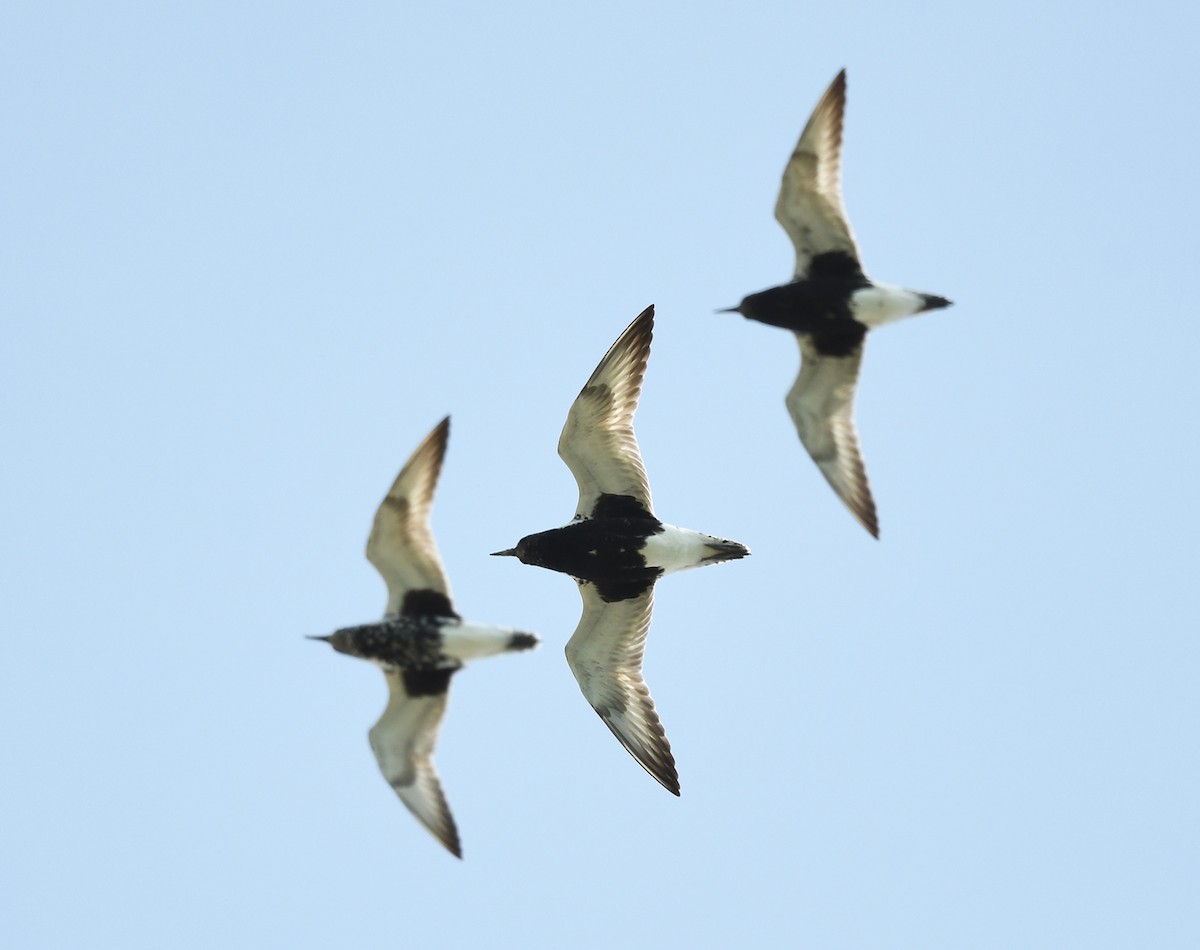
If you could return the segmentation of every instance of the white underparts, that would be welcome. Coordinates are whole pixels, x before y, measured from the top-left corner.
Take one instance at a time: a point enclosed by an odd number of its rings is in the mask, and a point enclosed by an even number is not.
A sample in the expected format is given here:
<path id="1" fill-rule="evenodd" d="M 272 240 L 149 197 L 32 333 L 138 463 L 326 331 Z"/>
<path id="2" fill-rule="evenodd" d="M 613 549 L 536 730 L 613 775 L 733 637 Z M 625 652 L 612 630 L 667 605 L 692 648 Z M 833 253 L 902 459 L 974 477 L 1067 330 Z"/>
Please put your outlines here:
<path id="1" fill-rule="evenodd" d="M 925 306 L 924 296 L 894 285 L 884 284 L 874 284 L 873 286 L 855 291 L 852 295 L 849 304 L 852 316 L 860 323 L 872 329 L 916 314 Z"/>
<path id="2" fill-rule="evenodd" d="M 450 623 L 441 628 L 441 634 L 443 639 L 442 650 L 446 655 L 463 661 L 500 654 L 507 651 L 513 635 L 516 631 L 508 628 L 474 624 L 465 620 L 458 623 Z"/>
<path id="3" fill-rule="evenodd" d="M 713 553 L 712 543 L 720 544 L 723 540 L 698 532 L 664 523 L 664 532 L 648 537 L 642 550 L 647 566 L 660 568 L 666 573 L 702 566 Z"/>

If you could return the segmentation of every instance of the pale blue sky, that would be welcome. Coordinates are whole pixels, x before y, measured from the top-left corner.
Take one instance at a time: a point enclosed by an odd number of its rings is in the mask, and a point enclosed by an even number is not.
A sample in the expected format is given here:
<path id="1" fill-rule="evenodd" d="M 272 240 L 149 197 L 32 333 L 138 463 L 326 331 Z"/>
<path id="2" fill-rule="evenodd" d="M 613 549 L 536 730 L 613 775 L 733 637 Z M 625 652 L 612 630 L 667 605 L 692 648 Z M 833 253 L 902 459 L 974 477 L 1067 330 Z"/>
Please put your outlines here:
<path id="1" fill-rule="evenodd" d="M 0 554 L 7 647 L 0 668 L 0 939 L 19 948 L 439 946 L 936 948 L 1193 947 L 1200 945 L 1200 648 L 1197 644 L 1196 245 L 1200 17 L 1192 4 L 1142 3 L 1125 15 L 1071 4 L 630 4 L 16 4 L 0 13 L 0 275 L 4 541 Z M 684 795 L 675 800 L 635 766 L 583 700 L 561 654 L 581 608 L 569 579 L 486 555 L 571 516 L 577 488 L 554 448 L 570 401 L 621 328 L 652 302 L 658 327 L 637 427 L 661 518 L 749 544 L 749 560 L 670 577 L 660 585 L 645 671 L 677 757 Z M 782 403 L 799 361 L 790 335 L 713 310 L 790 276 L 792 248 L 771 215 L 782 167 L 816 99 L 841 66 L 849 77 L 844 173 L 846 203 L 871 275 L 953 298 L 955 305 L 871 336 L 857 413 L 883 534 L 876 543 L 849 517 L 800 447 Z M 464 862 L 446 855 L 380 778 L 365 736 L 386 700 L 382 676 L 301 637 L 379 616 L 386 595 L 362 551 L 374 509 L 408 454 L 446 412 L 454 425 L 433 521 L 459 609 L 469 617 L 538 631 L 542 650 L 478 663 L 456 677 L 436 760 L 463 837 Z"/>

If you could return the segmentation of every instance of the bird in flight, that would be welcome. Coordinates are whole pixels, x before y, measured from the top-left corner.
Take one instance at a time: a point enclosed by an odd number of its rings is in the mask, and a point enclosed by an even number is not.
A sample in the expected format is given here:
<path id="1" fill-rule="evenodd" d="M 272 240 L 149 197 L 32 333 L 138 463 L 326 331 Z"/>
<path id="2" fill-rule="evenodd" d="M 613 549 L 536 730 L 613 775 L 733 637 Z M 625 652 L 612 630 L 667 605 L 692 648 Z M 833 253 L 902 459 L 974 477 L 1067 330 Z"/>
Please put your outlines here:
<path id="1" fill-rule="evenodd" d="M 433 751 L 445 712 L 450 678 L 467 660 L 533 648 L 538 642 L 537 636 L 503 627 L 481 625 L 461 619 L 452 606 L 448 584 L 428 520 L 448 440 L 448 416 L 426 437 L 403 468 L 378 509 L 367 544 L 366 556 L 384 578 L 389 595 L 383 620 L 341 629 L 321 638 L 339 652 L 371 661 L 382 667 L 389 689 L 388 705 L 368 736 L 382 773 L 409 811 L 452 853 L 461 858 L 460 839 L 433 762 Z"/>
<path id="2" fill-rule="evenodd" d="M 795 246 L 796 262 L 793 281 L 745 297 L 738 306 L 721 312 L 737 312 L 753 320 L 793 331 L 800 345 L 802 366 L 785 402 L 801 440 L 831 486 L 861 524 L 875 537 L 879 536 L 878 520 L 858 441 L 854 418 L 854 400 L 867 331 L 887 323 L 951 304 L 944 298 L 870 280 L 864 271 L 841 195 L 841 157 L 846 80 L 842 69 L 817 104 L 784 171 L 774 214 Z"/>
<path id="3" fill-rule="evenodd" d="M 653 512 L 650 488 L 632 424 L 652 343 L 654 309 L 652 305 L 637 317 L 610 348 L 571 406 L 557 449 L 576 479 L 580 495 L 573 520 L 568 525 L 523 537 L 514 548 L 494 553 L 571 575 L 578 583 L 584 605 L 581 620 L 566 647 L 566 657 L 585 697 L 633 758 L 671 793 L 679 795 L 679 779 L 670 747 L 642 674 L 643 655 L 651 618 L 655 582 L 666 573 L 748 556 L 749 550 L 742 544 L 662 523 Z"/>

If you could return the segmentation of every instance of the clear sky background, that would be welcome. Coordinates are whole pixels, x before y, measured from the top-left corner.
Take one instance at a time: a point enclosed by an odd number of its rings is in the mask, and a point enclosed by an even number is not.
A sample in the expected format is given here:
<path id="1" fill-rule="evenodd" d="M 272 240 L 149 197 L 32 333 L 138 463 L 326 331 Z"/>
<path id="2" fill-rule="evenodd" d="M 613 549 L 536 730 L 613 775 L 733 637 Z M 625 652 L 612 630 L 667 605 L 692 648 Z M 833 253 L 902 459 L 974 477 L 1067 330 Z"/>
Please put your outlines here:
<path id="1" fill-rule="evenodd" d="M 1040 3 L 617 3 L 7 4 L 0 18 L 0 259 L 4 661 L 0 662 L 0 937 L 18 948 L 441 946 L 937 948 L 1188 947 L 1200 946 L 1200 619 L 1197 608 L 1197 182 L 1200 17 L 1193 3 Z M 617 334 L 650 302 L 659 319 L 637 426 L 660 518 L 749 544 L 752 558 L 666 578 L 659 588 L 645 671 L 679 763 L 683 798 L 666 794 L 622 750 L 581 696 L 561 653 L 581 610 L 569 578 L 486 555 L 571 516 L 577 488 L 554 448 L 570 402 Z M 771 214 L 782 169 L 812 106 L 841 66 L 849 78 L 844 198 L 871 275 L 954 299 L 955 307 L 880 330 L 868 344 L 857 417 L 882 524 L 878 543 L 851 519 L 801 448 L 782 402 L 799 362 L 791 335 L 713 310 L 791 276 L 792 248 Z M 408 814 L 381 777 L 365 738 L 387 696 L 380 673 L 302 637 L 380 616 L 386 592 L 362 553 L 375 508 L 413 447 L 448 412 L 454 423 L 432 523 L 463 615 L 539 632 L 542 650 L 480 662 L 456 676 L 437 757 L 466 857 L 455 861 Z"/>

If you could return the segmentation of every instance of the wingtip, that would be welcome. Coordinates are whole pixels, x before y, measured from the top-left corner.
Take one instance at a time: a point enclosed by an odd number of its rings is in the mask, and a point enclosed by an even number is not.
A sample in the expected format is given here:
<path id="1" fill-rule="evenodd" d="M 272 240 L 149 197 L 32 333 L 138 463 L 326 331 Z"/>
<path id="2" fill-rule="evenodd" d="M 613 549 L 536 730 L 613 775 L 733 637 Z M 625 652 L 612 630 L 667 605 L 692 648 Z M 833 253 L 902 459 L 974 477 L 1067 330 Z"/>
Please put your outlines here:
<path id="1" fill-rule="evenodd" d="M 855 518 L 877 541 L 881 537 L 876 505 L 864 472 L 863 477 L 863 487 L 865 496 L 855 504 L 851 504 L 847 498 L 847 504 Z"/>
<path id="2" fill-rule="evenodd" d="M 829 85 L 826 93 L 826 97 L 833 97 L 844 103 L 847 85 L 847 76 L 845 66 L 836 75 Z"/>
<path id="3" fill-rule="evenodd" d="M 592 706 L 608 728 L 638 765 L 665 789 L 677 797 L 680 797 L 680 784 L 675 760 L 663 728 L 651 701 L 650 712 L 660 744 L 650 747 L 634 742 L 620 730 L 605 711 L 598 707 Z"/>
<path id="4" fill-rule="evenodd" d="M 635 406 L 639 395 L 653 339 L 655 306 L 651 304 L 629 323 L 610 347 L 580 391 L 580 395 L 586 392 L 608 373 L 613 365 L 620 365 L 622 374 L 627 377 L 627 384 L 632 390 L 632 400 Z M 562 443 L 560 439 L 559 451 L 562 455 Z"/>
<path id="5" fill-rule="evenodd" d="M 674 764 L 672 759 L 672 768 L 670 772 L 665 775 L 659 775 L 652 772 L 653 777 L 658 781 L 663 788 L 676 797 L 681 797 L 681 789 L 678 775 L 674 768 Z"/>
<path id="6" fill-rule="evenodd" d="M 828 104 L 835 103 L 839 112 L 844 106 L 847 85 L 846 69 L 843 67 L 832 80 L 814 110 L 814 115 Z"/>
<path id="7" fill-rule="evenodd" d="M 873 507 L 865 511 L 851 510 L 856 519 L 862 526 L 875 540 L 879 540 L 880 536 L 880 531 L 877 517 Z"/>
<path id="8" fill-rule="evenodd" d="M 632 321 L 627 331 L 636 327 L 639 334 L 652 334 L 655 315 L 655 304 L 650 304 Z"/>
<path id="9" fill-rule="evenodd" d="M 667 752 L 668 760 L 660 762 L 646 762 L 626 746 L 627 750 L 638 764 L 667 791 L 676 797 L 681 797 L 680 783 L 673 756 L 668 747 Z"/>
<path id="10" fill-rule="evenodd" d="M 439 831 L 437 836 L 451 854 L 461 861 L 463 857 L 462 848 L 457 825 L 447 807 L 445 818 L 445 825 Z"/>
<path id="11" fill-rule="evenodd" d="M 866 531 L 877 541 L 880 536 L 879 522 L 873 500 L 868 493 L 865 503 L 854 504 L 848 499 L 842 499 L 853 516 Z"/>
<path id="12" fill-rule="evenodd" d="M 450 429 L 450 415 L 446 415 L 434 428 L 431 432 L 429 438 L 437 444 L 439 456 L 439 472 L 441 460 L 444 456 Z"/>
<path id="13" fill-rule="evenodd" d="M 651 771 L 647 769 L 663 788 L 677 798 L 681 796 L 681 788 L 678 773 L 673 755 L 668 752 L 667 762 L 659 763 L 659 771 Z"/>
<path id="14" fill-rule="evenodd" d="M 647 355 L 653 336 L 655 313 L 655 307 L 652 303 L 642 311 L 631 323 L 622 336 L 628 333 L 633 337 L 637 337 L 638 346 L 644 350 Z"/>
<path id="15" fill-rule="evenodd" d="M 457 825 L 443 798 L 444 813 L 431 820 L 415 811 L 413 813 L 440 844 L 455 857 L 461 860 L 463 855 Z"/>
<path id="16" fill-rule="evenodd" d="M 452 824 L 446 828 L 435 828 L 429 825 L 428 829 L 445 849 L 456 858 L 460 860 L 463 858 L 461 845 L 456 826 Z"/>

